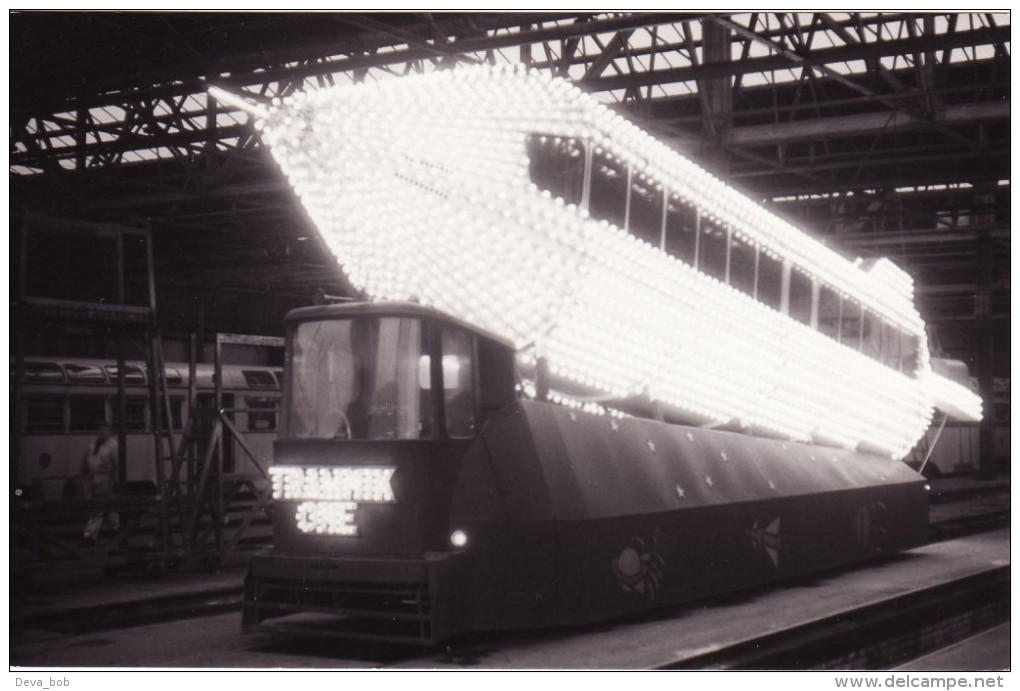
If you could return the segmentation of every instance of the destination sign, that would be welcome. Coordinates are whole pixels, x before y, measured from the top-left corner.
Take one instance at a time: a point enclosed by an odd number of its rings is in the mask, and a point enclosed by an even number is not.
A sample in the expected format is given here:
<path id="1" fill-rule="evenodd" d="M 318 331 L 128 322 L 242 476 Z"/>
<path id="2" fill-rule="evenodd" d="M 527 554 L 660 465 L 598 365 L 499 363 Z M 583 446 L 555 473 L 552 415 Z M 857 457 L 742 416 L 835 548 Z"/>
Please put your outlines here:
<path id="1" fill-rule="evenodd" d="M 355 536 L 359 534 L 356 516 L 359 503 L 392 503 L 396 501 L 390 482 L 395 469 L 391 467 L 307 466 L 273 466 L 269 470 L 272 481 L 273 498 L 277 501 L 299 501 L 295 511 L 295 524 L 302 533 L 328 535 Z"/>

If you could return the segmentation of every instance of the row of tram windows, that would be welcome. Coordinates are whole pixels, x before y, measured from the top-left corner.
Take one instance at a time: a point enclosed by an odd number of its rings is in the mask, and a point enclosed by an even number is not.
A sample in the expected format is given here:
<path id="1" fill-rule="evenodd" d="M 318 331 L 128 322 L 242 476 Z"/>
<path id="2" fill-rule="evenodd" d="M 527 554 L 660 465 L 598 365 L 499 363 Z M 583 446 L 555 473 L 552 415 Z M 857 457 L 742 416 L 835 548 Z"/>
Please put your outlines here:
<path id="1" fill-rule="evenodd" d="M 587 147 L 581 139 L 531 133 L 526 141 L 531 181 L 540 189 L 587 210 L 591 218 L 608 222 L 768 306 L 893 369 L 912 374 L 918 367 L 919 340 L 850 298 L 842 295 L 770 252 L 757 247 L 727 225 L 710 218 L 688 202 L 601 149 Z"/>
<path id="2" fill-rule="evenodd" d="M 123 426 L 120 419 L 120 407 L 115 396 L 80 394 L 25 393 L 20 417 L 21 433 L 34 434 L 87 433 L 96 431 L 106 422 L 116 429 L 123 428 L 126 433 L 142 433 L 151 431 L 148 396 L 126 396 L 125 401 Z M 277 426 L 279 397 L 274 396 L 243 396 L 245 421 L 240 421 L 242 428 L 252 432 L 275 432 Z M 169 400 L 171 425 L 176 432 L 184 429 L 185 397 L 171 396 Z M 198 407 L 214 407 L 213 394 L 198 394 Z M 224 394 L 224 407 L 231 409 L 234 404 L 234 394 Z"/>
<path id="3" fill-rule="evenodd" d="M 26 387 L 19 422 L 21 432 L 31 434 L 83 433 L 95 431 L 105 422 L 120 429 L 120 407 L 115 395 L 100 392 L 99 386 L 111 386 L 117 382 L 118 371 L 115 365 L 27 361 L 22 364 L 22 381 Z M 242 395 L 238 400 L 233 393 L 223 392 L 222 408 L 241 411 L 246 418 L 238 421 L 232 412 L 233 421 L 249 431 L 271 432 L 277 429 L 279 395 Z M 124 431 L 130 433 L 151 432 L 149 396 L 129 394 L 125 398 Z M 245 385 L 250 389 L 279 389 L 282 372 L 244 369 L 240 371 Z M 171 425 L 175 431 L 183 431 L 185 416 L 185 397 L 171 394 L 169 400 Z M 148 369 L 126 364 L 124 374 L 125 384 L 137 390 L 148 383 Z M 182 387 L 186 383 L 177 368 L 167 367 L 165 371 L 166 383 L 172 387 Z M 206 408 L 215 408 L 215 394 L 204 392 L 196 394 L 196 406 Z M 10 376 L 16 375 L 12 366 Z"/>

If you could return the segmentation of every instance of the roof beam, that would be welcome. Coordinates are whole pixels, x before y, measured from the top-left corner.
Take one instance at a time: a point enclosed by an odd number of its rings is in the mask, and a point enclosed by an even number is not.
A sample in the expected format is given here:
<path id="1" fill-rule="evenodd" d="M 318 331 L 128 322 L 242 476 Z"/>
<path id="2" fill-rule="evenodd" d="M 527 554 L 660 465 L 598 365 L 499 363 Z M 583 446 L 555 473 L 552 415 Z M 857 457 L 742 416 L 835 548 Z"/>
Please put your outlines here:
<path id="1" fill-rule="evenodd" d="M 976 229 L 966 231 L 957 229 L 952 231 L 940 231 L 936 230 L 889 233 L 874 233 L 868 232 L 852 235 L 845 235 L 837 234 L 836 237 L 841 246 L 857 248 L 888 246 L 899 247 L 908 245 L 935 244 L 955 242 L 973 242 L 978 239 L 980 230 Z M 990 231 L 990 238 L 997 240 L 1010 240 L 1010 231 L 1006 228 L 998 228 Z"/>
<path id="2" fill-rule="evenodd" d="M 738 62 L 709 63 L 628 75 L 601 77 L 597 79 L 579 80 L 578 85 L 590 92 L 613 90 L 666 82 L 681 82 L 722 77 L 733 77 L 737 75 L 803 67 L 812 67 L 835 63 L 936 50 L 949 50 L 957 48 L 999 43 L 1010 39 L 1009 26 L 1005 26 L 930 36 L 920 36 L 835 47 L 811 52 L 803 55 L 797 54 L 797 63 L 791 62 L 790 56 L 782 54 L 760 57 Z"/>
<path id="3" fill-rule="evenodd" d="M 929 119 L 902 112 L 887 112 L 791 121 L 734 128 L 723 135 L 724 144 L 735 146 L 752 146 L 794 141 L 845 136 L 854 136 L 879 132 L 886 133 L 921 127 L 934 123 L 953 125 L 993 119 L 1008 119 L 1010 115 L 1010 101 L 996 101 L 992 102 L 951 106 L 937 112 Z"/>
<path id="4" fill-rule="evenodd" d="M 341 56 L 337 41 L 329 44 L 297 46 L 289 56 L 274 56 L 277 65 L 267 64 L 262 53 L 210 62 L 204 75 L 179 73 L 171 84 L 167 74 L 132 74 L 129 80 L 91 85 L 92 92 L 75 98 L 62 95 L 47 107 L 53 112 L 68 111 L 78 107 L 118 106 L 128 101 L 186 95 L 204 91 L 207 85 L 205 76 L 226 88 L 241 88 L 390 65 L 401 65 L 411 61 L 435 57 L 437 48 L 434 44 L 410 45 L 405 49 L 376 53 L 353 52 Z M 564 41 L 601 33 L 636 29 L 655 24 L 672 24 L 684 19 L 698 19 L 705 14 L 649 13 L 634 13 L 618 16 L 592 16 L 562 24 L 553 23 L 567 17 L 558 15 L 512 15 L 501 23 L 487 22 L 479 28 L 491 33 L 485 36 L 458 39 L 447 43 L 446 47 L 457 54 L 515 47 L 524 44 Z M 508 31 L 520 26 L 521 20 L 529 16 L 536 27 L 528 30 Z M 285 62 L 306 61 L 301 64 L 278 66 Z M 253 71 L 260 60 L 266 69 Z M 487 15 L 481 14 L 475 22 L 481 24 Z M 380 46 L 393 44 L 381 41 Z"/>

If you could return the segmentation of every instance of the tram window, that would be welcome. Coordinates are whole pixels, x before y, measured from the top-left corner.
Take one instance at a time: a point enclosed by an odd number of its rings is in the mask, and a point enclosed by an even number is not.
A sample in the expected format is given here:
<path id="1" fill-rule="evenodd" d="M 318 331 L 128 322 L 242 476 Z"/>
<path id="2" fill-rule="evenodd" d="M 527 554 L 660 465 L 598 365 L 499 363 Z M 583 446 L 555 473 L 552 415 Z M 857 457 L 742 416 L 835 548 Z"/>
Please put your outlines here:
<path id="1" fill-rule="evenodd" d="M 25 432 L 43 432 L 64 431 L 64 398 L 56 396 L 26 396 L 24 401 L 25 417 Z"/>
<path id="2" fill-rule="evenodd" d="M 145 383 L 145 376 L 142 368 L 135 366 L 125 366 L 125 372 L 124 376 L 126 385 L 140 385 Z M 105 369 L 112 383 L 116 383 L 118 374 L 118 366 L 107 366 Z"/>
<path id="3" fill-rule="evenodd" d="M 695 262 L 697 235 L 697 210 L 683 201 L 675 195 L 670 195 L 667 207 L 667 225 L 665 249 L 667 253 L 693 266 Z"/>
<path id="4" fill-rule="evenodd" d="M 64 374 L 63 370 L 58 364 L 54 363 L 26 362 L 24 365 L 24 381 L 29 382 L 47 383 L 54 382 L 60 382 L 64 381 Z"/>
<path id="5" fill-rule="evenodd" d="M 757 248 L 740 239 L 734 234 L 731 238 L 730 247 L 729 270 L 729 281 L 730 285 L 749 295 L 754 295 L 757 267 Z"/>
<path id="6" fill-rule="evenodd" d="M 485 338 L 478 338 L 478 352 L 479 404 L 481 418 L 478 427 L 489 418 L 514 400 L 515 396 L 515 378 L 514 351 L 509 347 Z"/>
<path id="7" fill-rule="evenodd" d="M 422 325 L 418 319 L 367 316 L 351 319 L 301 322 L 290 337 L 286 396 L 288 400 L 283 435 L 292 438 L 373 439 L 413 439 L 433 436 L 432 392 L 419 386 L 418 370 L 424 350 Z"/>
<path id="8" fill-rule="evenodd" d="M 248 412 L 248 429 L 252 431 L 267 431 L 276 429 L 276 399 L 271 397 L 246 397 L 245 402 Z"/>
<path id="9" fill-rule="evenodd" d="M 593 158 L 593 167 L 590 190 L 589 211 L 592 217 L 606 221 L 622 229 L 625 227 L 628 190 L 629 188 L 627 167 L 623 162 L 610 157 L 604 152 L 596 151 Z"/>
<path id="10" fill-rule="evenodd" d="M 728 242 L 726 228 L 707 219 L 702 217 L 699 231 L 697 268 L 702 272 L 724 282 L 726 278 L 727 246 Z"/>
<path id="11" fill-rule="evenodd" d="M 901 358 L 902 360 L 901 371 L 908 374 L 912 374 L 916 372 L 919 366 L 920 339 L 916 335 L 903 334 L 901 341 Z"/>
<path id="12" fill-rule="evenodd" d="M 878 315 L 868 310 L 864 310 L 861 346 L 861 352 L 870 357 L 881 362 L 882 358 L 881 321 Z"/>
<path id="13" fill-rule="evenodd" d="M 627 229 L 631 234 L 655 247 L 660 247 L 663 217 L 663 192 L 652 180 L 636 175 L 632 179 L 631 190 L 630 213 L 627 224 Z"/>
<path id="14" fill-rule="evenodd" d="M 583 146 L 578 139 L 541 134 L 532 134 L 527 137 L 526 144 L 529 161 L 529 174 L 531 181 L 542 190 L 550 192 L 553 196 L 561 198 L 567 203 L 580 204 L 584 179 L 585 156 Z"/>
<path id="15" fill-rule="evenodd" d="M 811 321 L 813 290 L 812 280 L 805 274 L 791 267 L 790 276 L 789 315 L 802 323 L 810 325 Z"/>
<path id="16" fill-rule="evenodd" d="M 98 396 L 71 396 L 69 402 L 69 430 L 73 432 L 82 431 L 94 431 L 107 421 L 106 414 L 106 398 Z"/>
<path id="17" fill-rule="evenodd" d="M 67 372 L 69 380 L 76 383 L 83 383 L 102 384 L 107 382 L 107 378 L 103 368 L 99 366 L 75 364 L 65 364 L 65 368 Z"/>
<path id="18" fill-rule="evenodd" d="M 179 430 L 183 429 L 183 416 L 184 398 L 177 396 L 169 398 L 171 424 L 174 430 Z"/>
<path id="19" fill-rule="evenodd" d="M 125 401 L 126 409 L 125 423 L 123 427 L 125 431 L 144 431 L 146 428 L 146 399 L 143 397 L 127 397 Z M 116 398 L 112 398 L 111 404 L 113 423 L 114 427 L 120 428 L 119 411 L 119 406 Z"/>
<path id="20" fill-rule="evenodd" d="M 818 311 L 818 330 L 825 335 L 836 340 L 839 340 L 839 333 L 842 304 L 842 297 L 827 285 L 821 284 L 819 288 Z"/>
<path id="21" fill-rule="evenodd" d="M 782 308 L 782 284 L 783 266 L 781 261 L 764 251 L 759 251 L 758 278 L 756 289 L 756 297 L 758 301 L 778 311 Z"/>
<path id="22" fill-rule="evenodd" d="M 253 388 L 276 388 L 277 384 L 272 372 L 256 370 L 243 370 L 242 373 L 248 387 Z"/>
<path id="23" fill-rule="evenodd" d="M 862 310 L 861 305 L 849 299 L 844 299 L 841 315 L 840 330 L 840 339 L 842 343 L 856 350 L 861 350 Z"/>
<path id="24" fill-rule="evenodd" d="M 882 341 L 881 349 L 883 356 L 883 361 L 888 367 L 901 372 L 902 364 L 902 332 L 895 326 L 882 321 L 881 325 Z"/>
<path id="25" fill-rule="evenodd" d="M 455 438 L 468 438 L 473 436 L 476 430 L 474 345 L 472 336 L 462 331 L 447 328 L 442 331 L 443 387 L 445 406 L 445 425 L 448 436 Z"/>

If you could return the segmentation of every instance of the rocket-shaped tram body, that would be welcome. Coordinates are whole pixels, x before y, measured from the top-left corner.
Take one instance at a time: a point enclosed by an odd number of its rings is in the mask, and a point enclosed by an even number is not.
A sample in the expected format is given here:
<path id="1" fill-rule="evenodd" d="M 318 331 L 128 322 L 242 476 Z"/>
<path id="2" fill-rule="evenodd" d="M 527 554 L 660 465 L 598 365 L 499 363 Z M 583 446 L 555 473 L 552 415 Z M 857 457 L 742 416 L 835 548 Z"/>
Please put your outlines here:
<path id="1" fill-rule="evenodd" d="M 564 80 L 529 71 L 479 67 L 301 93 L 256 110 L 256 127 L 351 282 L 376 300 L 412 300 L 459 317 L 516 343 L 522 373 L 534 372 L 539 356 L 548 362 L 553 400 L 604 411 L 645 401 L 667 419 L 902 458 L 928 428 L 935 407 L 967 421 L 981 418 L 981 400 L 966 388 L 932 372 L 923 321 L 913 304 L 912 279 L 889 261 L 850 261 L 744 196 Z"/>

